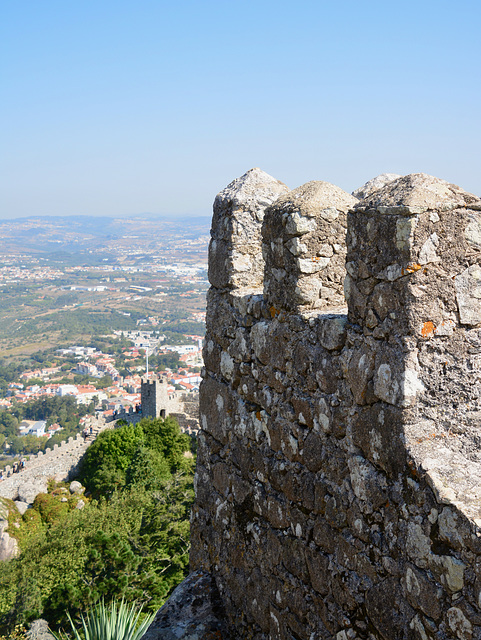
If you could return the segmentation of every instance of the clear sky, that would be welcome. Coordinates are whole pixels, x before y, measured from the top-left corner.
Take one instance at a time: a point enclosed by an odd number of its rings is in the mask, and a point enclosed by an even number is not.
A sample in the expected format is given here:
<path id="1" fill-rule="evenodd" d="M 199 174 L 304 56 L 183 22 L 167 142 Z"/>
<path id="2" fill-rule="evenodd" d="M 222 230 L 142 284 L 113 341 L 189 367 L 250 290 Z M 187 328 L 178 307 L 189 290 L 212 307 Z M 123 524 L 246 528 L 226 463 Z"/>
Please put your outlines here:
<path id="1" fill-rule="evenodd" d="M 2 0 L 0 28 L 0 218 L 34 215 L 124 215 L 145 212 L 182 215 L 210 215 L 213 198 L 228 182 L 256 165 L 293 188 L 312 179 L 331 181 L 349 192 L 382 172 L 408 173 L 422 171 L 449 180 L 481 196 L 481 39 L 479 35 L 481 8 L 480 0 L 406 0 L 396 2 L 364 0 L 276 0 L 60 0 Z"/>

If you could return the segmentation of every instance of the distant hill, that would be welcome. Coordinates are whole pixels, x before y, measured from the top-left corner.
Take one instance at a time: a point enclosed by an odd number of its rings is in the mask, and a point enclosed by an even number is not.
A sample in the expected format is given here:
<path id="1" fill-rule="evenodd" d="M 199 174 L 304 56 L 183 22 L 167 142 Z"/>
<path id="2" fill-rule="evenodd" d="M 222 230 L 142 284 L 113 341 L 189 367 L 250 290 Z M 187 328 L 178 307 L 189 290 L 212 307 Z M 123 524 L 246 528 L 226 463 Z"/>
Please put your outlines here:
<path id="1" fill-rule="evenodd" d="M 42 216 L 4 220 L 0 220 L 0 253 L 30 252 L 41 253 L 76 253 L 94 250 L 98 251 L 104 248 L 111 251 L 113 241 L 120 241 L 132 238 L 152 244 L 172 237 L 179 236 L 185 239 L 195 239 L 209 234 L 210 224 L 210 217 L 184 217 L 180 218 L 147 214 L 140 214 L 135 216 L 122 218 L 83 216 L 66 216 L 62 217 Z"/>

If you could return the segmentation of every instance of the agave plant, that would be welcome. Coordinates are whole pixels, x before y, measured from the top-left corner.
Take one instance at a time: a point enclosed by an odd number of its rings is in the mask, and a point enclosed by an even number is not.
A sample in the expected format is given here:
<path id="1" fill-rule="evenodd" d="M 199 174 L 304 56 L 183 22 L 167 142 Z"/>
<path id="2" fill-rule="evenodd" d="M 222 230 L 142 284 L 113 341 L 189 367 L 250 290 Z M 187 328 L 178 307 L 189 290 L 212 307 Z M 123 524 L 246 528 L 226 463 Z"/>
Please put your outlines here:
<path id="1" fill-rule="evenodd" d="M 74 640 L 140 640 L 155 617 L 155 613 L 148 616 L 140 622 L 139 620 L 143 607 L 138 608 L 135 603 L 129 606 L 123 600 L 119 603 L 113 601 L 108 607 L 103 600 L 87 612 L 86 617 L 81 616 L 82 628 L 78 630 L 67 612 Z M 53 634 L 57 640 L 68 640 L 68 636 L 61 634 Z"/>

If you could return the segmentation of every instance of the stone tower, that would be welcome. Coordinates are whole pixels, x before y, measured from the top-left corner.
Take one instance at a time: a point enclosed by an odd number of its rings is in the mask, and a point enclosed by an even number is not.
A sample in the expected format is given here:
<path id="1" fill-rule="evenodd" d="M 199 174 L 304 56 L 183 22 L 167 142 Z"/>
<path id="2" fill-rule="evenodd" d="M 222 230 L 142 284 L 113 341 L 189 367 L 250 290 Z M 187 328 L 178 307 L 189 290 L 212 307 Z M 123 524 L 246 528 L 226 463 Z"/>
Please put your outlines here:
<path id="1" fill-rule="evenodd" d="M 164 378 L 151 380 L 144 378 L 141 383 L 141 395 L 142 415 L 145 417 L 150 417 L 154 418 L 161 417 L 166 417 L 167 407 L 168 401 L 167 382 Z"/>

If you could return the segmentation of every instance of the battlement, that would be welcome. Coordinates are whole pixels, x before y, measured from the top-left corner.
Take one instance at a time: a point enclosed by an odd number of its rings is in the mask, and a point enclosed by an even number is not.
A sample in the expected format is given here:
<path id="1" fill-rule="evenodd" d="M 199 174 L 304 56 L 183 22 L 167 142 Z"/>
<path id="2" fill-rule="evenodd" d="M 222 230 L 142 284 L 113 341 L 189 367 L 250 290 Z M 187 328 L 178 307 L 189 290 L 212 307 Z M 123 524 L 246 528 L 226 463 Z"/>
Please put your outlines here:
<path id="1" fill-rule="evenodd" d="M 326 182 L 310 182 L 293 191 L 256 168 L 229 185 L 215 200 L 210 252 L 204 375 L 200 395 L 201 426 L 192 528 L 191 567 L 212 574 L 232 626 L 242 638 L 317 638 L 398 640 L 402 638 L 481 638 L 479 586 L 481 582 L 481 450 L 479 446 L 481 354 L 481 200 L 454 185 L 424 174 L 376 179 L 357 192 L 361 200 Z"/>
<path id="2" fill-rule="evenodd" d="M 169 401 L 167 387 L 167 381 L 162 378 L 156 378 L 152 380 L 145 378 L 143 378 L 141 382 L 141 393 L 142 415 L 144 417 L 150 417 L 154 418 L 159 417 L 166 417 L 168 410 L 168 405 Z"/>
<path id="3" fill-rule="evenodd" d="M 198 396 L 177 391 L 169 393 L 167 378 L 160 377 L 152 379 L 143 378 L 141 382 L 141 411 L 136 406 L 116 412 L 112 418 L 113 422 L 122 419 L 132 423 L 136 423 L 146 416 L 151 418 L 172 416 L 177 420 L 182 431 L 189 433 L 195 433 L 199 427 L 198 416 Z"/>
<path id="4" fill-rule="evenodd" d="M 70 479 L 78 473 L 78 465 L 90 443 L 84 440 L 79 433 L 75 438 L 70 436 L 67 441 L 62 441 L 59 445 L 55 444 L 50 448 L 46 448 L 45 452 L 39 452 L 35 455 L 29 455 L 24 468 L 18 473 L 14 473 L 10 465 L 5 466 L 4 479 L 0 484 L 0 496 L 15 500 L 20 486 L 32 483 L 45 484 L 49 478 L 55 478 L 58 482 Z"/>

